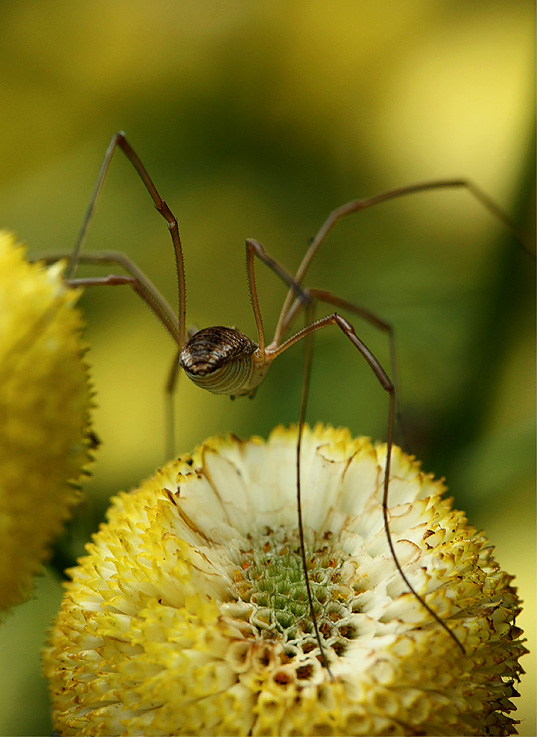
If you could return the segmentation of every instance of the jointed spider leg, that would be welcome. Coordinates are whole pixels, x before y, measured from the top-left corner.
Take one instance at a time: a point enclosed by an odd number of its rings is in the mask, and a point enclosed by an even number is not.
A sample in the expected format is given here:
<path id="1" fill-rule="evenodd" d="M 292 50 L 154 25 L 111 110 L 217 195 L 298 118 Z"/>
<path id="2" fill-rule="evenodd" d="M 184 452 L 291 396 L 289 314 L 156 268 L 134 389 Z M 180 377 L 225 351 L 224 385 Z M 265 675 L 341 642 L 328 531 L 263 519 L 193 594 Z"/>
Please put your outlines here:
<path id="1" fill-rule="evenodd" d="M 351 323 L 337 313 L 333 313 L 322 318 L 317 319 L 296 333 L 274 350 L 275 356 L 280 354 L 296 343 L 317 331 L 333 324 L 337 325 L 364 358 L 377 378 L 382 387 L 389 394 L 389 404 L 387 437 L 386 460 L 384 472 L 382 504 L 384 523 L 388 545 L 395 565 L 401 577 L 413 595 L 454 641 L 464 653 L 464 647 L 455 634 L 435 611 L 425 602 L 423 598 L 416 590 L 404 572 L 397 555 L 389 527 L 389 507 L 388 503 L 391 456 L 393 444 L 393 433 L 395 417 L 395 388 L 378 360 L 374 355 L 357 335 Z"/>
<path id="2" fill-rule="evenodd" d="M 182 246 L 179 233 L 177 220 L 166 203 L 160 196 L 150 176 L 139 158 L 127 141 L 124 133 L 120 132 L 114 135 L 108 147 L 78 236 L 74 247 L 66 273 L 67 280 L 73 278 L 81 259 L 82 250 L 87 237 L 88 229 L 114 153 L 117 148 L 121 149 L 138 173 L 150 195 L 158 212 L 166 220 L 173 243 L 178 281 L 178 306 L 179 343 L 182 347 L 186 342 L 186 298 L 184 264 Z"/>

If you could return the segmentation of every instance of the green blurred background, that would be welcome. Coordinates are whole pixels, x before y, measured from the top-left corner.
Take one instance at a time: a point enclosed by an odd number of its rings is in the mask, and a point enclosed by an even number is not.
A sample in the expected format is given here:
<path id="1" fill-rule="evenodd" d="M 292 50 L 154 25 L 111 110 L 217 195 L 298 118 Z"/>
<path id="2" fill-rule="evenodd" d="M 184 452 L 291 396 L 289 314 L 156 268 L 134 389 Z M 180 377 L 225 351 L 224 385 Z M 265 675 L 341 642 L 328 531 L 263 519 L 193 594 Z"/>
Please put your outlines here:
<path id="1" fill-rule="evenodd" d="M 189 324 L 233 324 L 256 338 L 245 273 L 244 238 L 255 237 L 291 271 L 330 210 L 346 201 L 408 183 L 440 177 L 467 176 L 486 189 L 529 234 L 533 235 L 534 163 L 534 3 L 454 0 L 361 1 L 191 2 L 125 0 L 82 2 L 4 0 L 0 6 L 0 134 L 1 170 L 0 225 L 14 229 L 33 255 L 72 248 L 106 146 L 114 132 L 123 128 L 179 220 L 185 252 Z M 527 609 L 520 621 L 534 650 L 535 622 L 534 288 L 531 261 L 515 247 L 512 236 L 463 191 L 419 195 L 370 210 L 341 224 L 323 247 L 307 281 L 369 308 L 395 326 L 399 356 L 403 413 L 411 450 L 423 459 L 425 468 L 446 477 L 457 504 L 467 510 L 472 524 L 486 529 L 502 565 L 514 573 Z M 68 556 L 80 554 L 84 540 L 101 519 L 110 495 L 152 473 L 164 459 L 163 385 L 175 350 L 170 338 L 129 289 L 92 290 L 83 297 L 96 397 L 95 425 L 102 442 L 84 504 L 58 551 Z M 62 594 L 59 579 L 51 569 L 38 581 L 35 599 L 15 610 L 0 630 L 0 734 L 50 734 L 46 686 L 40 677 L 39 650 Z M 298 346 L 275 363 L 254 401 L 211 396 L 182 379 L 176 400 L 177 452 L 188 450 L 211 434 L 266 435 L 274 424 L 296 420 L 299 406 L 302 351 Z M 167 230 L 131 167 L 118 152 L 91 230 L 88 248 L 125 250 L 172 301 L 176 298 L 174 264 Z M 386 432 L 387 397 L 354 349 L 334 328 L 317 339 L 308 416 L 382 439 Z M 525 657 L 518 714 L 521 735 L 536 734 L 534 654 Z M 267 334 L 272 332 L 286 290 L 271 273 L 259 268 L 259 290 Z M 355 320 L 357 331 L 385 364 L 389 361 L 385 337 Z"/>

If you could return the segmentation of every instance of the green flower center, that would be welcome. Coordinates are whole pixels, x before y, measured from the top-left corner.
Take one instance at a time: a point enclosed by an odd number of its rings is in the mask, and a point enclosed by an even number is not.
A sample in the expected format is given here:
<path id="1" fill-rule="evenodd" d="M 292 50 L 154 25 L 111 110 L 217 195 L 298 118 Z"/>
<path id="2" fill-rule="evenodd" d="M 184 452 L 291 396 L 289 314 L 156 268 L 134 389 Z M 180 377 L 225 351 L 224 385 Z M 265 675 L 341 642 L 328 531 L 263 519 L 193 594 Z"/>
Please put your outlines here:
<path id="1" fill-rule="evenodd" d="M 249 621 L 256 629 L 260 637 L 269 640 L 283 640 L 289 648 L 299 647 L 302 652 L 310 652 L 317 647 L 305 580 L 297 530 L 267 528 L 247 536 L 252 546 L 240 552 L 239 569 L 234 572 L 234 582 L 231 593 L 233 599 L 249 605 Z M 341 656 L 348 646 L 349 641 L 357 636 L 356 627 L 352 624 L 353 614 L 358 610 L 356 598 L 360 590 L 356 580 L 356 567 L 348 555 L 334 549 L 328 532 L 321 539 L 310 532 L 306 536 L 306 559 L 316 621 L 324 648 L 330 649 Z"/>

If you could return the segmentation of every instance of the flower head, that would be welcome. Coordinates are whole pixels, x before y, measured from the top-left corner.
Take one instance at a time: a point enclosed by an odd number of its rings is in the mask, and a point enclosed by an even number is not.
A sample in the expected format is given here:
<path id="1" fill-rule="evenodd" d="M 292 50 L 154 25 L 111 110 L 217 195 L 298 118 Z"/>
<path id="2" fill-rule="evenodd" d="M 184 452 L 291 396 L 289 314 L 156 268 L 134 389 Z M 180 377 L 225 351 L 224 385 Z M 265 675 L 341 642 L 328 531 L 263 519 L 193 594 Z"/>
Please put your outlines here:
<path id="1" fill-rule="evenodd" d="M 80 340 L 82 321 L 75 304 L 80 293 L 66 287 L 62 278 L 63 265 L 58 263 L 48 268 L 25 261 L 23 248 L 16 245 L 14 236 L 0 231 L 0 600 L 0 612 L 24 599 L 31 587 L 31 580 L 47 555 L 51 541 L 58 532 L 77 496 L 76 488 L 70 482 L 79 478 L 89 458 L 89 417 L 90 395 L 87 367 L 83 359 L 84 349 Z"/>
<path id="2" fill-rule="evenodd" d="M 233 437 L 210 439 L 194 452 L 166 466 L 134 492 L 117 495 L 103 525 L 72 574 L 43 662 L 50 681 L 55 725 L 60 734 L 247 735 L 353 734 L 502 734 L 514 731 L 508 713 L 524 649 L 513 621 L 520 607 L 509 576 L 495 563 L 490 546 L 443 497 L 444 488 L 398 448 L 393 449 L 390 488 L 390 524 L 398 555 L 408 578 L 463 643 L 464 653 L 407 589 L 390 556 L 383 524 L 381 503 L 386 447 L 321 425 L 305 429 L 301 460 L 307 557 L 318 625 L 333 679 L 322 666 L 308 607 L 299 552 L 296 515 L 296 428 L 274 430 L 267 443 L 256 437 L 244 442 Z"/>

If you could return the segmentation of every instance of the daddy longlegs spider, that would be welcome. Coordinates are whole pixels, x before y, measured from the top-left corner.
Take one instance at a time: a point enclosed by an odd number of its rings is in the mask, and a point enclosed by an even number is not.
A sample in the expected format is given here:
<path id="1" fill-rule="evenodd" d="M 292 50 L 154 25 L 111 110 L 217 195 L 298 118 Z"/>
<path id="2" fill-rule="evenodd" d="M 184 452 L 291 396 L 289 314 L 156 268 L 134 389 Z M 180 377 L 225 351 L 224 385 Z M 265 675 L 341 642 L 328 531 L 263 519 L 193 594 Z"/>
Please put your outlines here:
<path id="1" fill-rule="evenodd" d="M 336 325 L 365 360 L 388 396 L 387 447 L 382 496 L 383 521 L 388 545 L 396 569 L 411 593 L 464 653 L 464 647 L 455 634 L 415 589 L 403 570 L 396 553 L 389 526 L 390 519 L 388 503 L 390 467 L 395 422 L 399 413 L 393 330 L 391 326 L 372 313 L 327 291 L 303 287 L 303 281 L 318 250 L 330 232 L 341 219 L 384 202 L 427 190 L 464 188 L 491 213 L 513 232 L 524 250 L 534 258 L 520 231 L 491 199 L 471 182 L 463 179 L 449 179 L 426 182 L 394 189 L 366 199 L 352 201 L 331 212 L 312 241 L 296 272 L 292 274 L 270 256 L 259 242 L 253 239 L 246 239 L 247 274 L 249 291 L 257 332 L 256 343 L 235 328 L 216 326 L 189 333 L 186 326 L 186 300 L 183 252 L 176 218 L 157 190 L 145 167 L 121 131 L 113 137 L 105 155 L 80 232 L 66 270 L 66 284 L 73 286 L 130 286 L 156 315 L 176 343 L 178 349 L 166 385 L 169 428 L 173 428 L 172 401 L 180 366 L 195 384 L 215 394 L 253 397 L 274 359 L 305 338 L 307 344 L 302 394 L 299 414 L 296 462 L 297 514 L 301 558 L 310 612 L 321 661 L 331 679 L 332 675 L 317 623 L 309 578 L 302 517 L 302 500 L 300 456 L 311 365 L 311 338 L 316 331 Z M 166 220 L 173 244 L 178 280 L 178 310 L 177 315 L 156 288 L 125 254 L 118 252 L 83 253 L 88 229 L 114 153 L 117 147 L 123 152 L 138 173 L 161 216 Z M 264 263 L 289 287 L 271 340 L 267 343 L 259 304 L 255 274 L 256 257 Z M 388 334 L 390 346 L 392 380 L 375 356 L 357 335 L 352 324 L 335 311 L 313 320 L 313 305 L 318 302 L 351 312 Z M 80 263 L 119 266 L 127 273 L 77 279 L 76 272 Z M 287 337 L 301 310 L 306 316 L 305 326 Z M 45 259 L 51 261 L 58 259 L 56 254 Z M 173 438 L 173 430 L 168 430 L 168 438 Z M 172 440 L 167 454 L 173 451 Z"/>

